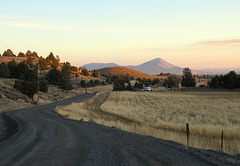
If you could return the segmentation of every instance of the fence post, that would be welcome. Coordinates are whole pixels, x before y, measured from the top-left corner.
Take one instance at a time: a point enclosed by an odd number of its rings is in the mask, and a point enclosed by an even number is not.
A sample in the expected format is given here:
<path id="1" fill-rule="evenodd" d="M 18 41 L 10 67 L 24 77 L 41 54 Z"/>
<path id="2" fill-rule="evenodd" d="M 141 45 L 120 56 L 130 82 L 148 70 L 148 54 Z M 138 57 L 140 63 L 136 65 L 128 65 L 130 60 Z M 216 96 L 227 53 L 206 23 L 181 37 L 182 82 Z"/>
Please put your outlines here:
<path id="1" fill-rule="evenodd" d="M 221 152 L 223 149 L 223 138 L 224 132 L 222 130 L 221 141 Z"/>
<path id="2" fill-rule="evenodd" d="M 187 140 L 187 144 L 189 147 L 190 134 L 189 124 L 187 123 L 186 122 L 186 128 Z"/>

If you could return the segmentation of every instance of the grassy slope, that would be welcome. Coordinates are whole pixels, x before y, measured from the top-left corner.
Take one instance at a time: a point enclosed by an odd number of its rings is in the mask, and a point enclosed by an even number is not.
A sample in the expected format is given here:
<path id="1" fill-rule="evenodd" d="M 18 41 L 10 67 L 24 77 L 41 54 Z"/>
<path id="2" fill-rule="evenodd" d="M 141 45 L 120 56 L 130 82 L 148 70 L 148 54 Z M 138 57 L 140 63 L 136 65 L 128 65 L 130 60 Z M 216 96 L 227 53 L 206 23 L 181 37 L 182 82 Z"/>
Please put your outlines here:
<path id="1" fill-rule="evenodd" d="M 135 78 L 141 78 L 152 79 L 156 78 L 160 79 L 164 79 L 167 77 L 165 76 L 156 76 L 143 73 L 129 68 L 123 67 L 111 67 L 107 68 L 99 69 L 98 72 L 100 72 L 102 74 L 107 74 L 111 73 L 113 75 L 124 75 L 129 74 L 129 75 L 134 77 Z"/>

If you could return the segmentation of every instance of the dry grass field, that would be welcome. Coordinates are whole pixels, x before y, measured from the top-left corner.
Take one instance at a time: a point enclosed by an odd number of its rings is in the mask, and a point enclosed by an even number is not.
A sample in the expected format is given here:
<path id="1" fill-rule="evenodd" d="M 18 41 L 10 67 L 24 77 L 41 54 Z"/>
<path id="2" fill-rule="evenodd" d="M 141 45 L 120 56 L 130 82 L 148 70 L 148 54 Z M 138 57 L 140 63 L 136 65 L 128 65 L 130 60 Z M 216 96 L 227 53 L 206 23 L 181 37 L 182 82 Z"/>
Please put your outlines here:
<path id="1" fill-rule="evenodd" d="M 79 120 L 93 121 L 97 123 L 109 126 L 114 126 L 121 129 L 145 135 L 149 135 L 186 144 L 186 138 L 185 129 L 186 123 L 190 123 L 190 145 L 194 147 L 219 150 L 220 148 L 220 136 L 223 129 L 224 133 L 224 144 L 223 151 L 230 153 L 239 153 L 240 147 L 240 93 L 236 92 L 169 92 L 165 93 L 153 92 L 102 92 L 93 98 L 82 103 L 76 103 L 69 106 L 61 107 L 57 107 L 57 112 L 63 116 L 66 117 Z"/>

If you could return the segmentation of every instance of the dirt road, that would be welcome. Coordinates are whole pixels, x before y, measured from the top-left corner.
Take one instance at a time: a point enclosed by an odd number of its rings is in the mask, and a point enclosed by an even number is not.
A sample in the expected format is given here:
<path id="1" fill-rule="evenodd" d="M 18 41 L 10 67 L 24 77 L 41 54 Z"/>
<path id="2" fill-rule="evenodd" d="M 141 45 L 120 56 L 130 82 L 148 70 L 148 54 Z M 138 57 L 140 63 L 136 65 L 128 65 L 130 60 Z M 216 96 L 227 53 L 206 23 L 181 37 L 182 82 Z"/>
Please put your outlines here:
<path id="1" fill-rule="evenodd" d="M 156 166 L 167 165 L 240 165 L 240 157 L 229 155 L 221 152 L 201 150 L 200 149 L 188 148 L 186 146 L 173 142 L 139 135 L 126 132 L 113 128 L 106 127 L 92 123 L 61 118 L 53 111 L 57 105 L 65 105 L 74 102 L 79 102 L 84 100 L 93 96 L 95 94 L 86 94 L 51 104 L 38 106 L 7 112 L 2 115 L 3 119 L 7 121 L 8 129 L 7 135 L 0 143 L 0 166 L 22 165 L 26 166 L 31 165 L 55 166 L 96 165 L 102 165 L 106 166 L 111 165 L 134 165 L 138 166 L 143 165 L 152 165 Z"/>

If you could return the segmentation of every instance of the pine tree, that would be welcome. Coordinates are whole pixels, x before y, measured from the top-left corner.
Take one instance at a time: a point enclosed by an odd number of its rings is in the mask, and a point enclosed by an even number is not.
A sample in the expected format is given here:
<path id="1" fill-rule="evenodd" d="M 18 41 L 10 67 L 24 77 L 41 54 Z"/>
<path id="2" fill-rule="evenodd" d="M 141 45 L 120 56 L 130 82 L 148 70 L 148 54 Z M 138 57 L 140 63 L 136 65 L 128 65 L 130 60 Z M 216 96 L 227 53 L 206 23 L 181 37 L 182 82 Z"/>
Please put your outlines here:
<path id="1" fill-rule="evenodd" d="M 139 83 L 137 82 L 135 82 L 134 86 L 134 90 L 138 90 L 139 88 Z"/>
<path id="2" fill-rule="evenodd" d="M 95 70 L 93 70 L 92 75 L 94 77 L 98 77 L 99 75 L 99 73 Z"/>
<path id="3" fill-rule="evenodd" d="M 221 81 L 219 76 L 215 76 L 215 77 L 211 79 L 210 86 L 212 88 L 221 88 Z"/>
<path id="4" fill-rule="evenodd" d="M 8 66 L 10 77 L 17 78 L 18 76 L 18 65 L 16 61 L 14 60 L 11 61 L 7 64 Z"/>
<path id="5" fill-rule="evenodd" d="M 52 68 L 54 69 L 49 70 L 47 74 L 46 75 L 46 80 L 47 80 L 49 84 L 58 85 L 60 85 L 62 80 L 62 73 L 58 70 L 56 68 Z"/>
<path id="6" fill-rule="evenodd" d="M 33 99 L 34 94 L 36 94 L 38 92 L 39 84 L 37 72 L 33 70 L 29 70 L 25 73 L 24 77 L 22 77 L 23 79 L 15 81 L 14 88 L 18 89 L 18 90 L 24 94 L 28 95 L 29 98 Z"/>
<path id="7" fill-rule="evenodd" d="M 125 91 L 125 85 L 124 80 L 116 79 L 114 80 L 113 91 Z"/>
<path id="8" fill-rule="evenodd" d="M 48 84 L 46 79 L 42 78 L 39 80 L 39 90 L 42 92 L 47 92 L 48 90 Z"/>
<path id="9" fill-rule="evenodd" d="M 128 81 L 128 85 L 126 87 L 127 92 L 128 91 L 132 91 L 133 89 L 132 85 L 131 85 L 130 81 Z"/>
<path id="10" fill-rule="evenodd" d="M 60 88 L 67 90 L 69 90 L 73 89 L 72 84 L 70 78 L 71 80 L 71 68 L 70 64 L 65 63 L 62 68 L 61 70 L 62 76 L 62 83 L 60 84 Z"/>
<path id="11" fill-rule="evenodd" d="M 227 89 L 233 89 L 238 88 L 239 83 L 239 79 L 237 73 L 236 75 L 235 71 L 230 71 L 229 73 L 223 76 L 223 87 Z"/>
<path id="12" fill-rule="evenodd" d="M 193 77 L 190 69 L 189 68 L 185 68 L 183 71 L 183 74 L 181 84 L 183 88 L 184 86 L 187 87 L 195 87 L 196 86 L 196 82 L 194 77 Z"/>
<path id="13" fill-rule="evenodd" d="M 28 57 L 27 61 L 27 65 L 28 63 L 29 67 L 33 68 L 31 67 L 34 67 L 33 58 L 32 57 Z"/>
<path id="14" fill-rule="evenodd" d="M 0 64 L 0 78 L 5 78 L 9 77 L 9 71 L 8 67 L 5 63 L 1 63 L 3 64 Z"/>
<path id="15" fill-rule="evenodd" d="M 87 69 L 85 67 L 84 69 L 83 67 L 82 72 L 84 75 L 85 76 L 89 76 L 89 73 Z"/>
<path id="16" fill-rule="evenodd" d="M 86 87 L 86 82 L 83 80 L 81 80 L 80 84 L 82 87 Z"/>

